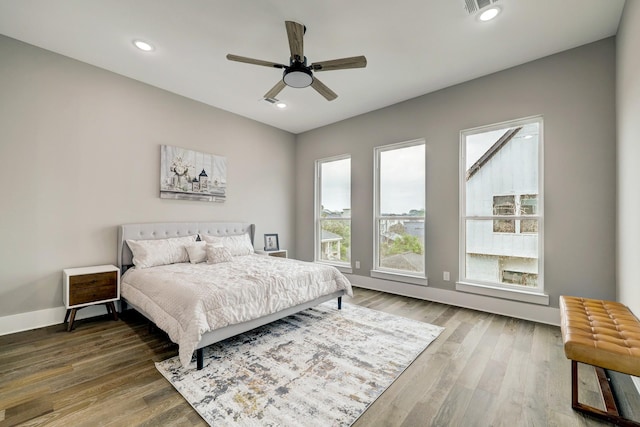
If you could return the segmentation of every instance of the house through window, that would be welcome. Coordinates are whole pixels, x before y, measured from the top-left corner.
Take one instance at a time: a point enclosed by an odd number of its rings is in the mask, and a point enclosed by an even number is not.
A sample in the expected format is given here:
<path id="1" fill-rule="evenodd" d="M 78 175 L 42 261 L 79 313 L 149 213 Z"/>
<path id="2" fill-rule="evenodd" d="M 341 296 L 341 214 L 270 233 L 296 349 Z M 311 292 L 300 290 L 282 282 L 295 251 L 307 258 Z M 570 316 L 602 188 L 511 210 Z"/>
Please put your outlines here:
<path id="1" fill-rule="evenodd" d="M 542 256 L 542 158 L 542 119 L 537 117 L 461 132 L 461 152 L 460 281 L 461 289 L 466 290 L 475 285 L 486 288 L 510 290 L 525 290 L 543 293 Z"/>

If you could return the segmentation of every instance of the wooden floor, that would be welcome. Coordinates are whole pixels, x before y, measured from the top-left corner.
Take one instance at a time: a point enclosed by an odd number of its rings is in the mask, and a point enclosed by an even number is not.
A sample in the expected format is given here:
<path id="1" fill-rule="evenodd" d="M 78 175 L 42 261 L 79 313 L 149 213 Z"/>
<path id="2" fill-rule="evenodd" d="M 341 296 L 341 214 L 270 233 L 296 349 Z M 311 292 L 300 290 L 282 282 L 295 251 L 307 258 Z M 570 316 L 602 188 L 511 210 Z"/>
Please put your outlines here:
<path id="1" fill-rule="evenodd" d="M 399 378 L 355 423 L 355 427 L 386 426 L 596 426 L 609 425 L 574 412 L 570 405 L 570 362 L 564 358 L 559 328 L 486 313 L 356 288 L 354 298 L 345 301 L 445 327 L 444 331 Z M 207 425 L 191 407 L 156 370 L 153 362 L 177 355 L 177 346 L 169 342 L 161 332 L 150 332 L 144 319 L 130 310 L 117 321 L 101 318 L 77 321 L 74 332 L 66 332 L 63 324 L 0 337 L 0 426 L 13 425 L 89 426 L 104 425 Z M 581 401 L 600 407 L 595 374 L 587 366 L 581 366 Z"/>

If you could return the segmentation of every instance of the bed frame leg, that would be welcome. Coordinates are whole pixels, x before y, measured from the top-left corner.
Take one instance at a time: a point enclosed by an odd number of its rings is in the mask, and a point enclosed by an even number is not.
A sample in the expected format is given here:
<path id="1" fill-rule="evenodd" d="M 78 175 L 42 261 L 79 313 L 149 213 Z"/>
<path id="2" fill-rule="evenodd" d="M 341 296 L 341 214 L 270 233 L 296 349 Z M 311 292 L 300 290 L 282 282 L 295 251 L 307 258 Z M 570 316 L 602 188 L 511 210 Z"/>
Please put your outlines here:
<path id="1" fill-rule="evenodd" d="M 342 297 L 340 297 L 342 296 L 338 297 L 338 309 L 341 310 L 342 308 Z"/>
<path id="2" fill-rule="evenodd" d="M 198 370 L 202 370 L 203 368 L 203 348 L 199 348 L 197 349 L 196 349 L 197 369 Z"/>

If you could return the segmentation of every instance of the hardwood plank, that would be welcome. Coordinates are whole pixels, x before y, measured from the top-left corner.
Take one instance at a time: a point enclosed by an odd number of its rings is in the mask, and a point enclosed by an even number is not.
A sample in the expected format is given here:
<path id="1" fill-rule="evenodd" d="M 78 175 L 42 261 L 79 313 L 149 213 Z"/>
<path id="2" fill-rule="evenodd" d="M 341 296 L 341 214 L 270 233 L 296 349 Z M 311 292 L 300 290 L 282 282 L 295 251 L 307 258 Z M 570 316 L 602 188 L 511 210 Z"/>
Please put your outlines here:
<path id="1" fill-rule="evenodd" d="M 497 404 L 497 396 L 491 393 L 488 393 L 479 388 L 474 391 L 468 404 L 467 408 L 459 425 L 484 427 L 490 425 L 491 418 Z"/>
<path id="2" fill-rule="evenodd" d="M 474 390 L 459 385 L 457 382 L 451 388 L 445 399 L 438 409 L 438 411 L 432 421 L 429 422 L 434 425 L 467 425 L 464 421 L 465 413 L 467 410 L 474 394 Z M 429 405 L 423 406 L 428 412 L 420 417 L 424 420 L 428 419 Z M 413 425 L 413 417 L 409 416 L 406 420 L 412 422 L 406 425 Z"/>
<path id="3" fill-rule="evenodd" d="M 589 418 L 571 409 L 570 363 L 564 356 L 559 328 L 432 302 L 355 288 L 354 298 L 345 298 L 347 302 L 414 319 L 444 326 L 445 330 L 367 410 L 355 423 L 354 427 L 387 426 L 513 426 L 517 425 L 546 426 L 601 426 L 607 423 Z M 164 333 L 150 333 L 145 319 L 134 312 L 127 312 L 116 322 L 108 315 L 77 321 L 73 332 L 66 333 L 62 324 L 0 337 L 0 425 L 46 426 L 91 425 L 207 425 L 196 412 L 155 368 L 154 362 L 177 355 L 177 346 L 169 341 Z M 598 407 L 597 380 L 592 369 L 580 366 L 580 399 Z"/>
<path id="4" fill-rule="evenodd" d="M 506 364 L 495 360 L 489 360 L 486 366 L 482 376 L 478 384 L 478 389 L 488 393 L 497 395 L 500 390 L 506 370 Z"/>
<path id="5" fill-rule="evenodd" d="M 5 413 L 5 419 L 2 424 L 8 423 L 10 425 L 15 425 L 39 416 L 53 412 L 53 403 L 49 397 L 45 395 L 43 395 L 36 398 L 8 408 L 4 409 Z"/>

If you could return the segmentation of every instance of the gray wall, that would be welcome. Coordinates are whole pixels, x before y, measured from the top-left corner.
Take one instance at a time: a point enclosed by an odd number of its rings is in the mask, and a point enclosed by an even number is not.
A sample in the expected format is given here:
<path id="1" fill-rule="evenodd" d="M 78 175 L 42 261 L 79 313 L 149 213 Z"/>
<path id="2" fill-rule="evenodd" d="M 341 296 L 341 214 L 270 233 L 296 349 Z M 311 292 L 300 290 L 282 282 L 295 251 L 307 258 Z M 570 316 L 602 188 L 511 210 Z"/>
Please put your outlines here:
<path id="1" fill-rule="evenodd" d="M 0 180 L 2 187 L 0 215 L 0 317 L 62 306 L 61 269 L 116 262 L 116 225 L 133 222 L 225 220 L 256 222 L 256 247 L 262 247 L 262 233 L 279 233 L 281 246 L 293 250 L 294 214 L 293 194 L 295 139 L 294 135 L 14 40 L 0 36 Z M 159 199 L 159 164 L 161 143 L 228 157 L 228 198 L 224 204 Z"/>
<path id="2" fill-rule="evenodd" d="M 640 141 L 640 53 L 640 1 L 627 1 L 625 7 L 617 39 L 617 105 L 618 159 L 618 216 L 617 225 L 618 295 L 619 301 L 629 306 L 635 314 L 640 316 L 640 288 L 638 276 L 638 269 L 640 257 L 640 193 L 639 189 Z"/>
<path id="3" fill-rule="evenodd" d="M 550 296 L 551 305 L 557 308 L 559 294 L 570 294 L 609 299 L 615 298 L 615 228 L 616 210 L 615 183 L 616 139 L 615 122 L 615 38 L 611 38 L 548 57 L 299 135 L 297 139 L 296 221 L 297 257 L 308 260 L 313 258 L 314 159 L 349 153 L 352 157 L 352 261 L 360 260 L 362 269 L 354 271 L 353 283 L 358 284 L 357 276 L 367 276 L 372 267 L 373 201 L 373 147 L 424 137 L 427 143 L 427 202 L 426 237 L 427 271 L 430 286 L 454 291 L 458 270 L 458 188 L 459 130 L 540 114 L 544 116 L 545 232 L 545 289 Z M 451 271 L 453 281 L 443 282 L 443 271 Z"/>
<path id="4" fill-rule="evenodd" d="M 604 40 L 296 136 L 5 37 L 0 38 L 0 181 L 5 185 L 0 210 L 0 316 L 62 306 L 61 268 L 115 262 L 116 225 L 129 222 L 200 220 L 243 220 L 257 223 L 257 247 L 264 233 L 279 232 L 281 244 L 302 259 L 313 259 L 313 160 L 345 153 L 352 153 L 353 260 L 363 263 L 353 274 L 367 276 L 372 264 L 373 147 L 423 137 L 427 139 L 427 269 L 430 287 L 454 290 L 454 281 L 442 282 L 442 270 L 450 271 L 454 280 L 458 270 L 458 160 L 459 130 L 539 114 L 545 118 L 545 193 L 546 197 L 545 284 L 554 307 L 560 294 L 575 294 L 600 298 L 615 298 L 616 198 L 615 46 L 613 39 Z M 635 161 L 638 157 L 637 128 L 639 79 L 632 71 L 638 67 L 639 6 L 627 3 L 619 45 L 619 190 L 629 197 L 620 197 L 619 266 L 620 300 L 637 306 L 639 288 L 631 281 L 639 236 Z M 229 167 L 228 201 L 223 204 L 158 199 L 159 147 L 163 143 L 227 156 Z"/>

